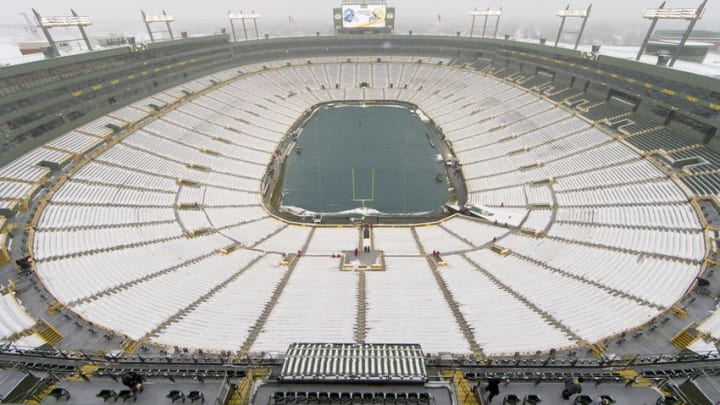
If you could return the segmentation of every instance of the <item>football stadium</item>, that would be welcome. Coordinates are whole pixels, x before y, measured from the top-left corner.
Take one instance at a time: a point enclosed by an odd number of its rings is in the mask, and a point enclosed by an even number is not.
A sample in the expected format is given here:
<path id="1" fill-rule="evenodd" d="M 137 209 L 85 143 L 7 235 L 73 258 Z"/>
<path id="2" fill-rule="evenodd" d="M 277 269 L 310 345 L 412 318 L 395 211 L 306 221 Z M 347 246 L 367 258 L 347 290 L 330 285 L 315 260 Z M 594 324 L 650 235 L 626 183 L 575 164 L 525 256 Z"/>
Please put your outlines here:
<path id="1" fill-rule="evenodd" d="M 521 41 L 475 26 L 475 20 L 499 19 L 500 9 L 472 13 L 474 35 L 426 35 L 394 29 L 396 9 L 382 1 L 346 2 L 332 11 L 333 34 L 291 37 L 247 36 L 257 16 L 228 13 L 233 33 L 186 37 L 49 58 L 0 68 L 0 294 L 0 401 L 12 403 L 101 403 L 106 402 L 248 404 L 716 404 L 720 397 L 720 284 L 717 258 L 720 222 L 720 80 L 667 66 L 683 55 L 682 42 L 651 64 L 537 41 Z M 650 18 L 700 19 L 704 3 L 697 9 L 648 9 Z M 36 11 L 39 28 L 87 26 L 85 17 L 42 17 Z M 143 15 L 146 26 L 173 22 L 165 12 L 158 16 Z M 561 17 L 589 19 L 589 9 L 560 11 Z M 232 25 L 241 18 L 246 37 Z"/>

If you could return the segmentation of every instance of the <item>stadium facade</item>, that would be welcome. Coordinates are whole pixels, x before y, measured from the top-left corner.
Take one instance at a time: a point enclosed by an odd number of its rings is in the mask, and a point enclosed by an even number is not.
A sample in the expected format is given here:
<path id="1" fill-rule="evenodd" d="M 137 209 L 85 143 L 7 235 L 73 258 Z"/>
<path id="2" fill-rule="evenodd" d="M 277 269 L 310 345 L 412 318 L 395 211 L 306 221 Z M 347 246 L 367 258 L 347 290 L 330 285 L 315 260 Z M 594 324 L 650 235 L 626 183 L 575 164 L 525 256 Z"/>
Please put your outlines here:
<path id="1" fill-rule="evenodd" d="M 53 387 L 66 389 L 74 399 L 109 387 L 117 395 L 120 377 L 129 370 L 140 371 L 152 384 L 137 400 L 149 403 L 177 391 L 202 391 L 208 400 L 266 403 L 381 403 L 444 402 L 441 386 L 451 387 L 446 400 L 452 403 L 486 403 L 472 390 L 491 373 L 509 381 L 502 393 L 553 404 L 565 378 L 586 376 L 585 395 L 625 398 L 627 403 L 648 403 L 670 392 L 690 403 L 706 403 L 717 380 L 717 220 L 720 160 L 717 143 L 720 84 L 716 79 L 594 54 L 507 40 L 381 34 L 267 39 L 232 43 L 223 35 L 155 43 L 140 51 L 123 48 L 0 68 L 2 146 L 0 177 L 5 318 L 3 365 L 21 371 L 8 395 L 16 400 L 34 391 L 40 401 Z M 293 149 L 289 127 L 312 105 L 335 100 L 414 102 L 433 121 L 462 167 L 470 202 L 485 209 L 483 220 L 460 214 L 427 226 L 328 226 L 282 221 L 263 207 L 275 175 L 269 170 Z M 351 251 L 358 246 L 379 253 L 354 261 Z M 252 386 L 265 380 L 265 392 Z"/>

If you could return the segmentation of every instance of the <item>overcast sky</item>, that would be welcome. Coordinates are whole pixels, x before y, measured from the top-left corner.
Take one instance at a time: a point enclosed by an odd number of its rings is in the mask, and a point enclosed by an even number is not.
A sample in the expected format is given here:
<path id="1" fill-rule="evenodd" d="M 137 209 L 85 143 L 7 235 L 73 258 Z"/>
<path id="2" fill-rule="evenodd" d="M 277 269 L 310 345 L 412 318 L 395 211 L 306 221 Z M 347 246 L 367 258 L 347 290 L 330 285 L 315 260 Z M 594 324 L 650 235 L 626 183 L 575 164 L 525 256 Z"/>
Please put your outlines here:
<path id="1" fill-rule="evenodd" d="M 116 31 L 130 33 L 143 29 L 139 12 L 141 8 L 150 14 L 158 13 L 163 9 L 176 16 L 178 30 L 203 24 L 226 25 L 225 12 L 229 10 L 254 11 L 264 16 L 260 23 L 287 22 L 290 15 L 297 24 L 318 24 L 317 30 L 323 30 L 332 24 L 332 8 L 339 5 L 340 0 L 246 0 L 240 1 L 218 0 L 186 1 L 152 0 L 125 0 L 121 1 L 83 0 L 5 0 L 0 13 L 0 24 L 21 24 L 23 20 L 19 13 L 24 12 L 30 14 L 33 7 L 44 15 L 67 15 L 71 7 L 81 15 L 91 16 L 95 20 L 90 32 L 101 32 Z M 468 12 L 475 8 L 504 8 L 501 25 L 506 24 L 558 23 L 555 12 L 570 3 L 571 8 L 585 8 L 591 1 L 565 0 L 489 0 L 480 1 L 463 0 L 388 0 L 388 5 L 397 7 L 397 26 L 412 29 L 412 24 L 437 23 L 439 14 L 444 22 L 471 21 Z M 662 0 L 596 0 L 593 5 L 592 16 L 588 25 L 625 27 L 629 24 L 647 28 L 649 22 L 641 17 L 644 9 L 658 7 Z M 720 30 L 720 0 L 709 0 L 704 18 L 696 28 Z M 697 7 L 701 0 L 668 0 L 667 7 Z M 680 28 L 686 26 L 686 22 L 663 22 L 657 28 Z M 260 27 L 262 32 L 268 25 Z"/>

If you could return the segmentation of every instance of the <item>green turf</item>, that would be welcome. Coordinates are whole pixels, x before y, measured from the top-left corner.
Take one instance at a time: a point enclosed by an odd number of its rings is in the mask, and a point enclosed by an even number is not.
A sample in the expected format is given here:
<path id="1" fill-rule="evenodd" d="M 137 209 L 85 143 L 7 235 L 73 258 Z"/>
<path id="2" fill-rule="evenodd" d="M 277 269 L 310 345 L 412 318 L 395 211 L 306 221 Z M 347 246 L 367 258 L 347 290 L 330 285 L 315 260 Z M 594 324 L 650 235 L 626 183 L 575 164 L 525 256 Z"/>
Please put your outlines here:
<path id="1" fill-rule="evenodd" d="M 365 206 L 387 214 L 425 213 L 439 209 L 448 199 L 447 182 L 442 162 L 435 160 L 438 152 L 432 144 L 429 136 L 431 129 L 406 107 L 383 105 L 378 106 L 343 105 L 334 107 L 323 107 L 305 124 L 295 149 L 301 149 L 301 153 L 291 152 L 286 163 L 282 205 L 298 207 L 312 212 L 333 213 L 351 210 L 362 206 L 360 199 L 375 199 L 365 202 Z M 355 195 L 353 200 L 353 168 L 355 173 Z M 372 175 L 373 169 L 375 173 L 374 193 L 373 197 Z"/>

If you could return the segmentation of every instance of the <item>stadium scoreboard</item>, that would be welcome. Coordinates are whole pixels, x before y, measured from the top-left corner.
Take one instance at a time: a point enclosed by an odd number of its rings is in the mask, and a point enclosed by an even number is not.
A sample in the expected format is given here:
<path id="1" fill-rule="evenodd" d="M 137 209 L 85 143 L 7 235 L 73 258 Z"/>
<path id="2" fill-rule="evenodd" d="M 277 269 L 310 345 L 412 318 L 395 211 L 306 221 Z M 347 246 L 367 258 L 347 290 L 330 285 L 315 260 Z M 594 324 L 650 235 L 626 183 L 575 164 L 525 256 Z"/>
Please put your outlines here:
<path id="1" fill-rule="evenodd" d="M 391 33 L 394 31 L 395 7 L 388 7 L 384 2 L 366 3 L 344 3 L 341 6 L 333 9 L 334 28 L 336 33 Z"/>

